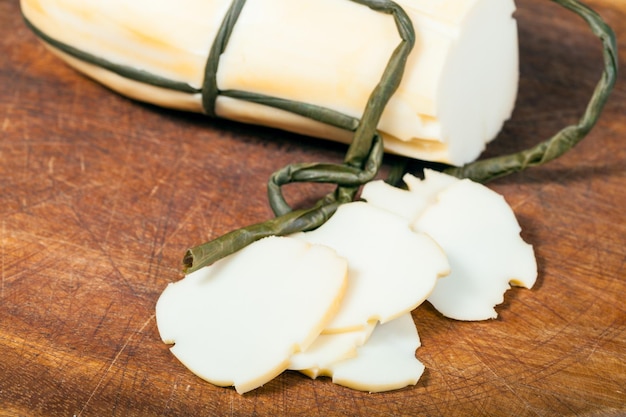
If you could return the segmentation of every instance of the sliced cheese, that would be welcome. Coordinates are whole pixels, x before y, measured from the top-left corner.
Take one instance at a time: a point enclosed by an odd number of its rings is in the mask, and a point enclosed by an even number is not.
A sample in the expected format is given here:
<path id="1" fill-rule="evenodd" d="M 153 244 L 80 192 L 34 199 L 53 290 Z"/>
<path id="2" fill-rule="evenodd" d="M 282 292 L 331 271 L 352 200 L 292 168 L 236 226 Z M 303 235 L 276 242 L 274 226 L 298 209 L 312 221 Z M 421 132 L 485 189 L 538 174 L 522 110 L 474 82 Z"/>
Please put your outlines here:
<path id="1" fill-rule="evenodd" d="M 441 172 L 429 169 L 424 169 L 424 181 L 410 174 L 405 174 L 402 180 L 406 183 L 409 190 L 414 193 L 418 193 L 426 198 L 430 202 L 434 201 L 438 193 L 440 192 L 449 186 L 459 181 L 459 179 L 453 176 L 442 173 Z M 422 212 L 417 212 L 413 214 L 416 216 Z"/>
<path id="2" fill-rule="evenodd" d="M 168 285 L 158 300 L 156 307 L 156 320 L 161 337 L 167 343 L 174 343 L 170 350 L 180 361 L 199 377 L 219 386 L 234 386 L 240 394 L 263 385 L 286 369 L 293 354 L 310 346 L 337 310 L 346 287 L 346 262 L 329 248 L 290 238 L 270 237 L 259 241 L 228 257 L 188 275 L 180 281 Z"/>
<path id="3" fill-rule="evenodd" d="M 523 241 L 520 235 L 521 230 L 513 212 L 502 196 L 479 184 L 467 180 L 463 180 L 447 188 L 438 195 L 438 201 L 426 210 L 413 224 L 413 229 L 431 235 L 444 249 L 450 261 L 451 273 L 439 282 L 428 300 L 435 308 L 448 317 L 460 320 L 481 320 L 498 317 L 494 307 L 504 301 L 504 292 L 510 288 L 509 282 L 530 288 L 534 285 L 537 275 L 537 266 L 532 246 Z"/>
<path id="4" fill-rule="evenodd" d="M 418 216 L 425 211 L 427 207 L 435 201 L 438 193 L 459 180 L 457 178 L 432 170 L 427 169 L 424 173 L 426 179 L 422 180 L 410 174 L 404 174 L 403 180 L 407 186 L 408 190 L 393 186 L 381 180 L 372 181 L 364 185 L 360 196 L 370 204 L 390 211 L 402 217 L 408 221 L 412 221 Z"/>
<path id="5" fill-rule="evenodd" d="M 335 214 L 324 224 L 316 230 L 295 235 L 299 239 L 312 243 L 325 245 L 333 249 L 348 262 L 348 287 L 340 308 L 336 315 L 326 327 L 323 333 L 334 333 L 364 329 L 370 323 L 378 321 L 384 323 L 412 310 L 422 303 L 431 292 L 438 278 L 448 272 L 448 262 L 440 248 L 429 236 L 411 231 L 406 221 L 399 216 L 364 202 L 354 202 L 340 206 Z"/>
<path id="6" fill-rule="evenodd" d="M 476 158 L 488 142 L 494 138 L 512 111 L 517 93 L 518 75 L 517 27 L 512 15 L 515 9 L 514 0 L 397 0 L 413 23 L 416 41 L 400 86 L 388 104 L 378 126 L 388 151 L 416 158 L 460 165 Z M 400 38 L 392 17 L 349 0 L 257 0 L 246 2 L 219 63 L 217 78 L 220 90 L 236 89 L 320 105 L 358 118 Z M 231 0 L 107 0 L 21 0 L 22 11 L 27 19 L 48 36 L 83 51 L 110 61 L 199 88 L 202 84 L 206 60 L 218 29 Z M 350 133 L 272 108 L 221 96 L 217 100 L 217 114 L 224 118 L 275 127 L 344 142 L 351 140 Z M 92 65 L 80 63 L 61 54 L 70 64 L 115 90 L 136 99 L 184 110 L 202 111 L 200 95 L 171 95 L 157 87 L 112 76 Z"/>
<path id="7" fill-rule="evenodd" d="M 369 204 L 389 211 L 401 217 L 407 221 L 411 221 L 415 217 L 415 213 L 423 212 L 429 203 L 429 199 L 419 193 L 414 193 L 404 189 L 393 186 L 381 180 L 376 180 L 365 184 L 361 193 L 361 198 L 365 200 Z"/>
<path id="8" fill-rule="evenodd" d="M 426 169 L 424 181 L 407 174 L 404 178 L 409 190 L 399 189 L 383 183 L 371 183 L 364 186 L 363 197 L 372 204 L 402 215 L 416 232 L 428 234 L 440 245 L 449 258 L 451 270 L 449 275 L 439 280 L 428 300 L 445 316 L 461 320 L 481 320 L 498 317 L 494 307 L 503 302 L 504 294 L 512 283 L 529 288 L 533 286 L 537 276 L 537 266 L 532 246 L 524 242 L 520 235 L 520 227 L 512 210 L 501 196 L 483 185 Z"/>
<path id="9" fill-rule="evenodd" d="M 340 333 L 328 334 L 321 334 L 312 345 L 308 347 L 305 351 L 294 354 L 291 358 L 289 368 L 291 370 L 298 370 L 313 378 L 317 377 L 322 369 L 327 369 L 330 364 L 349 358 L 356 356 L 358 347 L 364 344 L 368 340 L 376 326 L 376 323 L 369 323 L 364 329 Z"/>
<path id="10" fill-rule="evenodd" d="M 362 346 L 358 348 L 356 357 L 337 362 L 320 371 L 320 375 L 331 376 L 334 383 L 361 391 L 378 392 L 394 390 L 416 384 L 423 373 L 425 367 L 420 361 L 416 359 L 415 352 L 420 345 L 420 339 L 411 315 L 407 313 L 387 323 L 378 325 L 367 342 Z"/>

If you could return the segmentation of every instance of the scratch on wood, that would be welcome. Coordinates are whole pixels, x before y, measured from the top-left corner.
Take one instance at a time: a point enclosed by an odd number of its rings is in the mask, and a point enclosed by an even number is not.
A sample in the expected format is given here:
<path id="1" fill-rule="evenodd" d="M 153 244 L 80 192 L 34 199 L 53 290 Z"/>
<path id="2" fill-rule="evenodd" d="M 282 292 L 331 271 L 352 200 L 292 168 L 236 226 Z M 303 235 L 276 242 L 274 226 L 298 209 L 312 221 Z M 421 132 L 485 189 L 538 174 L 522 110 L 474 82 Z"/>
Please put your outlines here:
<path id="1" fill-rule="evenodd" d="M 10 123 L 10 121 L 9 117 L 5 117 L 3 121 L 2 127 L 2 131 L 4 132 L 8 130 Z"/>
<path id="2" fill-rule="evenodd" d="M 82 416 L 91 401 L 99 389 L 103 382 L 105 378 L 109 373 L 133 338 L 135 336 L 141 333 L 151 321 L 155 318 L 155 314 L 153 314 L 145 321 L 139 329 L 135 331 L 128 337 L 123 345 L 117 353 L 104 373 L 103 373 L 95 387 L 92 391 L 87 400 L 81 409 L 79 413 L 74 416 L 78 417 Z"/>
<path id="3" fill-rule="evenodd" d="M 151 191 L 149 195 L 149 197 L 153 197 L 156 193 L 157 192 L 160 185 L 161 184 L 158 184 L 154 186 Z"/>
<path id="4" fill-rule="evenodd" d="M 51 157 L 48 162 L 48 173 L 52 176 L 54 173 L 54 166 L 55 158 L 53 157 Z"/>
<path id="5" fill-rule="evenodd" d="M 177 391 L 178 385 L 179 377 L 177 377 L 172 385 L 169 396 L 166 402 L 164 408 L 164 412 L 161 414 L 165 414 L 165 410 L 166 412 L 170 407 L 170 405 L 173 401 L 175 395 L 176 389 Z"/>
<path id="6" fill-rule="evenodd" d="M 0 299 L 4 299 L 5 285 L 5 251 L 6 243 L 5 245 L 6 227 L 6 223 L 3 219 L 0 235 L 0 260 L 1 258 L 0 264 L 0 268 L 1 268 L 0 272 L 1 276 L 0 285 Z"/>
<path id="7" fill-rule="evenodd" d="M 126 179 L 127 171 L 126 167 L 130 165 L 127 159 L 124 163 L 124 167 L 122 173 L 122 180 L 116 184 L 112 191 L 115 196 L 111 206 L 110 213 L 107 223 L 107 229 L 102 243 L 108 243 L 110 235 L 112 231 L 114 218 L 117 214 L 117 211 L 120 198 L 118 194 L 120 189 L 123 185 L 123 183 Z"/>

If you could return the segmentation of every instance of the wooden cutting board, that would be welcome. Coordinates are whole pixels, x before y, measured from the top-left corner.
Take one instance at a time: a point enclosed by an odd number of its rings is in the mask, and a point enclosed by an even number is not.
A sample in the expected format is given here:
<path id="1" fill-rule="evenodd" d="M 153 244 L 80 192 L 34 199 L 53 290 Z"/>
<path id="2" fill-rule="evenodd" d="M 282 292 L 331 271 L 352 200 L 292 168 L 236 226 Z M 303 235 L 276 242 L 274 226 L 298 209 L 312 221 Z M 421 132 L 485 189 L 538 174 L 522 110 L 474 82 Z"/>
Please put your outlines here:
<path id="1" fill-rule="evenodd" d="M 285 373 L 264 387 L 244 395 L 205 383 L 183 367 L 160 340 L 154 317 L 155 301 L 168 283 L 181 278 L 180 261 L 186 248 L 241 226 L 270 218 L 264 185 L 271 172 L 293 161 L 341 161 L 345 147 L 278 132 L 159 109 L 127 100 L 82 77 L 51 55 L 22 23 L 17 0 L 0 0 L 0 309 L 0 416 L 249 416 L 332 415 L 523 416 L 626 416 L 626 140 L 626 77 L 622 76 L 599 124 L 575 150 L 549 165 L 496 181 L 489 186 L 504 195 L 519 218 L 525 239 L 534 245 L 541 275 L 533 290 L 509 290 L 496 320 L 474 324 L 444 319 L 427 304 L 413 312 L 423 344 L 416 354 L 428 369 L 416 386 L 384 394 L 363 393 L 333 385 L 327 378 L 313 381 L 297 373 Z M 546 0 L 519 0 L 521 75 L 519 102 L 514 116 L 487 154 L 498 154 L 535 143 L 578 119 L 601 72 L 600 45 L 580 19 Z M 588 1 L 616 30 L 620 44 L 626 44 L 626 1 L 592 0 Z M 310 202 L 325 191 L 318 186 L 289 187 L 289 200 L 297 204 Z"/>

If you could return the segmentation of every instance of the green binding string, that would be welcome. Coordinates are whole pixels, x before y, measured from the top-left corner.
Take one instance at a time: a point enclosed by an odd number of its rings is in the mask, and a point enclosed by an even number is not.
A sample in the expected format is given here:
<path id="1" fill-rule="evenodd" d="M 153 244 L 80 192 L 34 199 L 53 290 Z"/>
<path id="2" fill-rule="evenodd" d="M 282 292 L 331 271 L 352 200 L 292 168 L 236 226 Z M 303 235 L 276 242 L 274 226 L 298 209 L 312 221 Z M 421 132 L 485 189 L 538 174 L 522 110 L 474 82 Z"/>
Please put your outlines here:
<path id="1" fill-rule="evenodd" d="M 401 41 L 394 50 L 379 82 L 371 93 L 362 116 L 357 125 L 343 164 L 339 165 L 314 163 L 310 164 L 292 164 L 274 173 L 268 184 L 268 195 L 271 207 L 276 215 L 286 214 L 291 210 L 281 192 L 281 186 L 293 182 L 320 182 L 337 184 L 338 188 L 332 196 L 327 196 L 326 200 L 345 202 L 352 201 L 361 185 L 372 180 L 381 166 L 383 146 L 377 127 L 383 112 L 389 100 L 401 82 L 408 57 L 415 43 L 415 35 L 412 23 L 402 8 L 392 1 L 351 0 L 374 10 L 393 16 Z M 381 153 L 378 157 L 375 150 L 379 148 Z"/>
<path id="2" fill-rule="evenodd" d="M 213 117 L 217 117 L 215 113 L 215 103 L 220 92 L 218 88 L 216 79 L 219 62 L 219 58 L 226 48 L 231 34 L 238 19 L 246 0 L 233 0 L 222 21 L 222 23 L 217 33 L 209 53 L 205 68 L 205 73 L 202 90 L 202 101 L 204 110 L 206 114 Z"/>
<path id="3" fill-rule="evenodd" d="M 199 89 L 193 87 L 186 83 L 169 79 L 141 70 L 128 66 L 116 63 L 79 49 L 58 40 L 44 33 L 24 16 L 22 16 L 27 27 L 38 37 L 46 43 L 64 53 L 72 57 L 82 61 L 107 70 L 128 79 L 161 88 L 192 94 L 200 93 Z"/>
<path id="4" fill-rule="evenodd" d="M 393 15 L 402 41 L 393 54 L 379 83 L 371 94 L 361 119 L 353 118 L 327 108 L 280 98 L 237 90 L 220 90 L 217 85 L 217 74 L 220 57 L 226 49 L 230 37 L 245 4 L 245 0 L 234 0 L 224 17 L 208 56 L 203 87 L 203 106 L 206 114 L 216 117 L 216 101 L 219 95 L 271 106 L 354 132 L 354 136 L 343 164 L 324 164 L 314 163 L 292 164 L 273 174 L 268 183 L 268 196 L 271 207 L 276 215 L 284 215 L 292 210 L 286 202 L 281 191 L 281 186 L 295 182 L 320 182 L 337 184 L 340 188 L 331 196 L 327 196 L 324 201 L 350 201 L 354 198 L 359 186 L 373 179 L 382 164 L 382 154 L 372 153 L 374 141 L 382 142 L 377 132 L 377 126 L 386 104 L 401 81 L 408 56 L 414 44 L 415 36 L 411 21 L 403 10 L 393 1 L 351 0 L 356 3 L 369 7 L 376 11 Z M 375 149 L 382 151 L 382 144 Z"/>

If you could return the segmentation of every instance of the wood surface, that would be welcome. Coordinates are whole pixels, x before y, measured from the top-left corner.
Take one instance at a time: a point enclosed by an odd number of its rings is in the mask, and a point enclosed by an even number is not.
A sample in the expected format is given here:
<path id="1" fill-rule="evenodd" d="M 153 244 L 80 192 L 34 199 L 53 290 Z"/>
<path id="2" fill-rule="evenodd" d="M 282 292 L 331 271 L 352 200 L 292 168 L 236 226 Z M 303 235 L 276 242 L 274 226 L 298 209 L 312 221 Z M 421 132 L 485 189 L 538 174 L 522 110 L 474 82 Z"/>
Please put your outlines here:
<path id="1" fill-rule="evenodd" d="M 533 290 L 515 289 L 509 291 L 495 321 L 468 323 L 445 319 L 426 303 L 413 312 L 424 345 L 415 354 L 428 368 L 416 386 L 384 394 L 362 393 L 335 385 L 325 378 L 314 381 L 289 371 L 261 388 L 242 396 L 232 389 L 215 387 L 197 378 L 174 358 L 159 338 L 154 316 L 155 301 L 168 283 L 181 278 L 181 259 L 186 248 L 250 223 L 271 217 L 264 188 L 270 173 L 292 161 L 341 161 L 345 147 L 298 136 L 155 108 L 125 99 L 81 76 L 51 55 L 22 23 L 17 0 L 0 0 L 0 335 L 0 416 L 337 416 L 471 416 L 626 416 L 626 191 L 626 86 L 622 75 L 598 125 L 581 144 L 565 156 L 545 166 L 493 182 L 489 186 L 506 197 L 523 227 L 523 237 L 535 247 L 540 276 Z M 581 19 L 546 0 L 518 0 L 521 72 L 519 101 L 514 116 L 486 154 L 500 154 L 535 143 L 578 119 L 601 72 L 600 45 Z M 626 44 L 626 2 L 619 0 L 589 0 L 590 4 L 614 27 L 621 45 Z M 305 185 L 288 187 L 289 200 L 296 204 L 306 204 L 325 192 L 325 188 Z"/>

